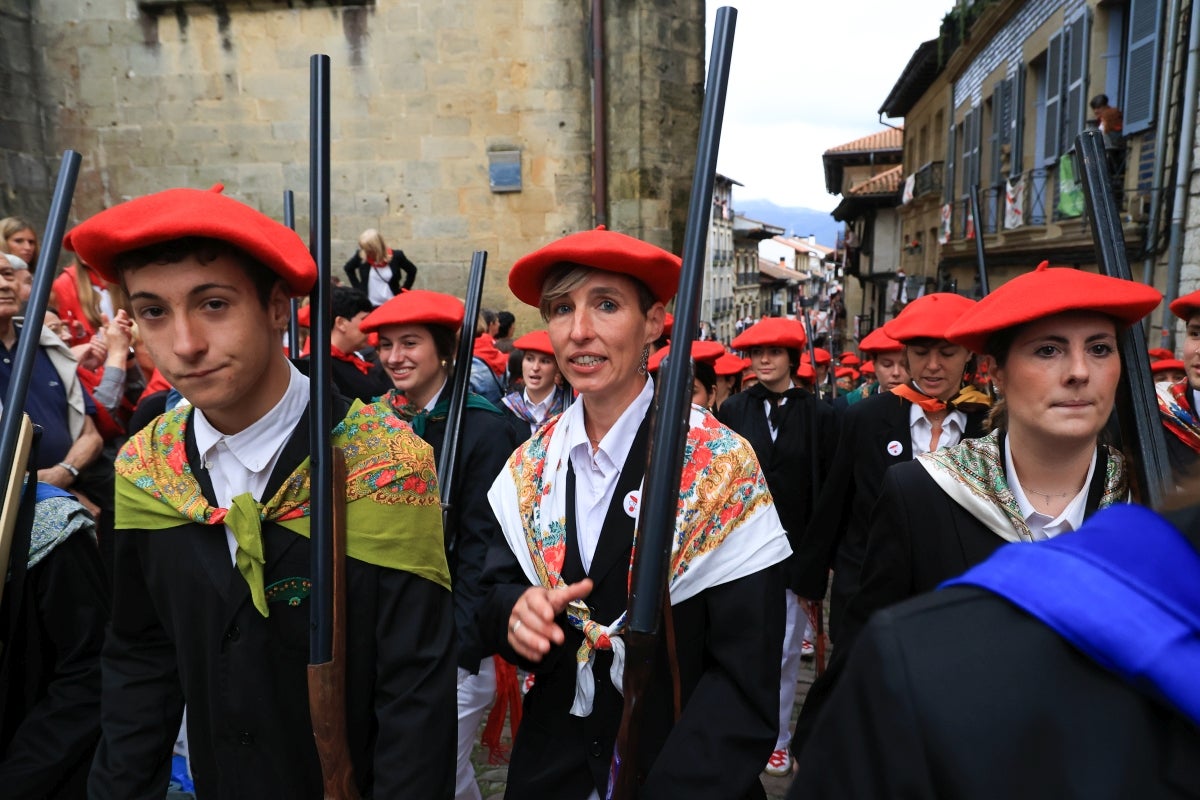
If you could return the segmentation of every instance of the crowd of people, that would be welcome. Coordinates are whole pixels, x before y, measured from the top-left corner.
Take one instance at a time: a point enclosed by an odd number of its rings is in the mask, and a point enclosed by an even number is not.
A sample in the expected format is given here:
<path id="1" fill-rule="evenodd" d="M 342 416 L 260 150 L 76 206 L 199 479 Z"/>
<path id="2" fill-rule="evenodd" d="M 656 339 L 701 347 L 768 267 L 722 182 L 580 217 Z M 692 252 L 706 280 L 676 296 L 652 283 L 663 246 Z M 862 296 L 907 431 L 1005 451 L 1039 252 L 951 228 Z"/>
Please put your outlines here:
<path id="1" fill-rule="evenodd" d="M 514 313 L 487 309 L 470 321 L 459 297 L 415 287 L 416 265 L 368 229 L 331 295 L 332 441 L 345 452 L 346 622 L 345 742 L 353 783 L 362 797 L 481 798 L 471 758 L 487 710 L 513 715 L 506 797 L 585 800 L 607 796 L 624 712 L 630 581 L 648 453 L 663 421 L 654 419 L 656 377 L 673 358 L 689 358 L 693 380 L 664 610 L 635 742 L 625 761 L 644 798 L 764 798 L 760 775 L 795 776 L 789 797 L 1172 797 L 1200 791 L 1200 651 L 1200 514 L 1195 507 L 1200 446 L 1200 291 L 1170 304 L 1184 327 L 1182 352 L 1152 351 L 1152 374 L 1138 375 L 1121 359 L 1119 339 L 1163 301 L 1153 287 L 1043 263 L 975 301 L 949 292 L 924 295 L 840 354 L 804 320 L 741 320 L 732 346 L 675 331 L 668 309 L 678 287 L 681 259 L 653 245 L 603 228 L 570 234 L 516 260 L 507 277 L 512 296 L 540 313 L 542 327 L 519 332 Z M 28 530 L 11 556 L 0 613 L 0 788 L 12 797 L 164 798 L 174 776 L 205 798 L 324 796 L 307 679 L 310 605 L 310 352 L 284 336 L 318 276 L 297 234 L 221 192 L 173 189 L 114 206 L 72 228 L 62 244 L 76 258 L 54 281 L 23 409 L 43 431 L 32 464 Z M 1113 423 L 1119 402 L 1152 380 L 1173 477 L 1172 509 L 1143 509 L 1135 454 Z M 33 273 L 44 268 L 31 222 L 0 220 L 0 390 L 7 390 Z M 833 656 L 793 720 L 799 671 L 821 643 L 827 606 Z M 437 467 L 450 444 L 457 450 L 455 497 L 443 497 Z M 470 374 L 462 424 L 449 418 L 457 370 Z M 473 337 L 469 363 L 456 363 L 459 337 Z"/>

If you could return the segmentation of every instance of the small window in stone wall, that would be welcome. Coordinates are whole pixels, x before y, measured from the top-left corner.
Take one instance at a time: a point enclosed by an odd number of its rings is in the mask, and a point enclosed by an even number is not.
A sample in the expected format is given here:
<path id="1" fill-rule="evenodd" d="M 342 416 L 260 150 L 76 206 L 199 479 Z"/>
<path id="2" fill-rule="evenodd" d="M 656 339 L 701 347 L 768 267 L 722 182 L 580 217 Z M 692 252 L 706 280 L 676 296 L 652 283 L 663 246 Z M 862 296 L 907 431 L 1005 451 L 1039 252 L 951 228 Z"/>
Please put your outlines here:
<path id="1" fill-rule="evenodd" d="M 521 163 L 521 150 L 517 148 L 496 148 L 488 151 L 489 173 L 489 187 L 493 193 L 520 192 L 522 188 Z"/>

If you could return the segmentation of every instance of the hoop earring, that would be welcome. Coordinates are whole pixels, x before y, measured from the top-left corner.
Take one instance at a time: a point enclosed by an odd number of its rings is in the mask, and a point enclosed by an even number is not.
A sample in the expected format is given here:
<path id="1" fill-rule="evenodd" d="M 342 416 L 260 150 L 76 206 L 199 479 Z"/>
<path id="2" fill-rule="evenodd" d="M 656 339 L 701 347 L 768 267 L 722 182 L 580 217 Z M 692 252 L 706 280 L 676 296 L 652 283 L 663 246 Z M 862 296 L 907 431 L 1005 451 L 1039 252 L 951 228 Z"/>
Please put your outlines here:
<path id="1" fill-rule="evenodd" d="M 648 373 L 649 345 L 646 345 L 642 351 L 641 362 L 638 369 L 640 375 L 646 376 Z"/>

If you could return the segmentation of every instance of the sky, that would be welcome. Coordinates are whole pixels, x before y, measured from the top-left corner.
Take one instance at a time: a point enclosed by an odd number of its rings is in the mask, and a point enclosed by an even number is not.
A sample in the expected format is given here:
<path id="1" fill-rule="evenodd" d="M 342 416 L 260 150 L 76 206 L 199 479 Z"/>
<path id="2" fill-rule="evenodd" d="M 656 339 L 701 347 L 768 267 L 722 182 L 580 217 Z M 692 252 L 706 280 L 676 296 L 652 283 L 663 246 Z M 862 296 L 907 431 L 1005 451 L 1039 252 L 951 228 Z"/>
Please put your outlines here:
<path id="1" fill-rule="evenodd" d="M 738 10 L 717 171 L 745 185 L 734 189 L 734 207 L 740 199 L 767 199 L 781 206 L 799 206 L 827 211 L 836 207 L 839 198 L 826 192 L 821 154 L 829 148 L 884 129 L 878 120 L 878 111 L 919 43 L 936 37 L 943 16 L 955 4 L 952 0 L 707 0 L 709 49 L 717 7 L 729 4 Z"/>

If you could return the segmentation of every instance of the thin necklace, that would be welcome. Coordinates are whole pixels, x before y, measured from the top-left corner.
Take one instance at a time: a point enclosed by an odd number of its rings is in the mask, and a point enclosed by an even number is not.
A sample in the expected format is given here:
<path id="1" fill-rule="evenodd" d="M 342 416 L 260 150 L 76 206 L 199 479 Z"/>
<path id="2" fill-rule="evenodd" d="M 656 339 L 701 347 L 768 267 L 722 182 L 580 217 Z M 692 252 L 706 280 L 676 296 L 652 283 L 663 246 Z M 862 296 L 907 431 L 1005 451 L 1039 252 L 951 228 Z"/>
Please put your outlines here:
<path id="1" fill-rule="evenodd" d="M 1064 498 L 1076 495 L 1080 489 L 1058 493 L 1048 493 L 1036 490 L 1026 486 L 1022 485 L 1022 489 L 1027 492 L 1035 494 L 1044 497 L 1048 503 L 1055 498 Z"/>

